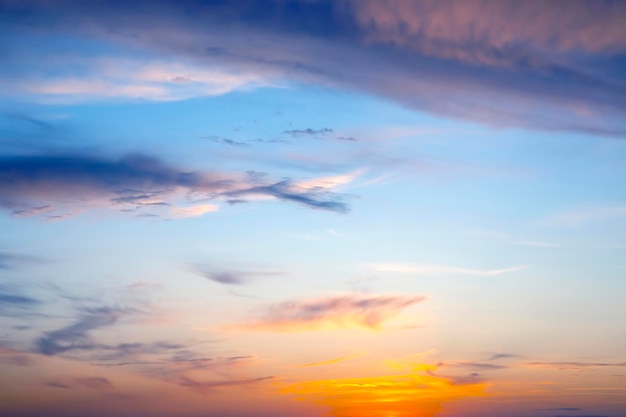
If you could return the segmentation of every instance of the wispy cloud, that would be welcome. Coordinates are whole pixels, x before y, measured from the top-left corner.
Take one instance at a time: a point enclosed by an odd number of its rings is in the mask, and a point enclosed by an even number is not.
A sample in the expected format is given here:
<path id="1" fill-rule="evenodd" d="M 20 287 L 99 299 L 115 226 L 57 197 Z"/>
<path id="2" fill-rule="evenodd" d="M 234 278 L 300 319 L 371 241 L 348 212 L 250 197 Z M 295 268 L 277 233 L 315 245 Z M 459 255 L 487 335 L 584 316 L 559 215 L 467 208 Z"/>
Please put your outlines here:
<path id="1" fill-rule="evenodd" d="M 334 132 L 334 130 L 329 128 L 314 129 L 312 128 L 307 128 L 305 129 L 301 129 L 289 130 L 283 131 L 283 134 L 290 136 L 294 138 L 303 137 L 314 137 L 325 136 Z"/>
<path id="2" fill-rule="evenodd" d="M 268 306 L 260 319 L 245 323 L 227 326 L 226 329 L 238 330 L 288 332 L 295 332 L 317 330 L 325 328 L 345 328 L 354 327 L 375 330 L 380 329 L 381 325 L 398 314 L 405 308 L 426 300 L 424 296 L 386 295 L 364 294 L 351 294 L 323 298 L 299 300 L 279 303 Z"/>
<path id="3" fill-rule="evenodd" d="M 626 205 L 617 205 L 593 206 L 574 210 L 566 211 L 558 214 L 547 219 L 546 223 L 561 226 L 582 226 L 592 222 L 609 221 L 619 219 L 626 220 Z"/>
<path id="4" fill-rule="evenodd" d="M 200 381 L 187 377 L 181 378 L 179 385 L 203 392 L 211 392 L 223 388 L 247 386 L 250 386 L 273 380 L 274 376 L 269 376 L 265 377 L 262 377 L 246 379 L 222 380 L 216 381 Z"/>
<path id="5" fill-rule="evenodd" d="M 6 252 L 0 251 L 0 270 L 7 270 L 16 268 L 21 266 L 44 263 L 43 259 L 33 256 L 22 254 L 10 252 Z"/>
<path id="6" fill-rule="evenodd" d="M 486 269 L 488 270 L 465 268 L 452 266 L 442 265 L 416 264 L 408 263 L 376 263 L 372 264 L 366 264 L 366 266 L 375 270 L 383 272 L 391 272 L 412 274 L 421 275 L 435 275 L 458 274 L 481 276 L 496 276 L 512 272 L 528 269 L 529 266 L 524 265 L 498 269 Z"/>
<path id="7" fill-rule="evenodd" d="M 336 358 L 321 361 L 305 363 L 297 366 L 302 368 L 320 366 L 330 365 L 346 361 L 363 357 L 366 354 L 362 353 L 356 353 L 356 354 L 344 356 Z"/>
<path id="8" fill-rule="evenodd" d="M 78 377 L 73 379 L 51 380 L 44 382 L 44 385 L 49 387 L 66 389 L 85 388 L 100 391 L 107 391 L 115 389 L 114 385 L 106 378 L 102 377 Z"/>
<path id="9" fill-rule="evenodd" d="M 258 277 L 272 277 L 284 275 L 287 273 L 283 271 L 259 268 L 243 269 L 228 269 L 218 268 L 196 263 L 197 264 L 189 264 L 188 267 L 192 272 L 214 282 L 227 285 L 240 285 L 248 283 Z"/>
<path id="10" fill-rule="evenodd" d="M 230 146 L 239 147 L 246 147 L 250 146 L 249 144 L 245 142 L 237 141 L 233 139 L 226 138 L 213 136 L 208 136 L 207 139 L 213 142 Z"/>
<path id="11" fill-rule="evenodd" d="M 236 90 L 277 85 L 273 80 L 251 71 L 195 65 L 182 57 L 173 62 L 166 62 L 152 58 L 128 58 L 102 55 L 94 57 L 87 57 L 76 54 L 67 56 L 65 60 L 56 60 L 51 50 L 39 50 L 40 55 L 50 58 L 46 66 L 54 68 L 58 75 L 50 77 L 32 71 L 18 82 L 12 85 L 6 85 L 7 91 L 25 93 L 47 102 L 68 102 L 109 99 L 173 101 L 203 96 L 213 96 L 225 94 Z"/>
<path id="12" fill-rule="evenodd" d="M 33 310 L 37 309 L 40 305 L 42 301 L 19 292 L 14 289 L 0 284 L 0 316 L 11 317 L 25 317 L 30 316 Z"/>
<path id="13" fill-rule="evenodd" d="M 616 368 L 626 367 L 626 362 L 617 362 L 613 363 L 607 362 L 568 362 L 564 361 L 544 362 L 534 361 L 536 362 L 527 362 L 526 365 L 533 367 L 539 367 L 550 368 L 558 370 L 578 370 L 586 368 L 605 368 L 618 367 Z"/>
<path id="14" fill-rule="evenodd" d="M 42 336 L 36 340 L 36 351 L 42 354 L 50 356 L 72 351 L 91 350 L 95 349 L 97 345 L 90 336 L 90 332 L 97 329 L 114 325 L 119 319 L 136 311 L 115 307 L 98 307 L 96 308 L 83 308 L 77 320 L 73 323 L 65 327 L 55 330 L 47 332 Z"/>
<path id="15" fill-rule="evenodd" d="M 27 211 L 31 214 L 47 215 L 52 214 L 51 207 L 68 212 L 68 208 L 106 207 L 128 212 L 159 215 L 165 217 L 187 217 L 200 215 L 218 210 L 215 204 L 208 204 L 205 200 L 222 199 L 226 200 L 239 197 L 259 196 L 297 203 L 310 208 L 342 212 L 349 210 L 347 204 L 340 201 L 343 197 L 318 185 L 308 187 L 289 180 L 273 182 L 267 178 L 252 181 L 244 175 L 215 172 L 196 172 L 169 166 L 157 159 L 141 155 L 130 155 L 116 160 L 86 155 L 40 155 L 36 156 L 6 156 L 0 159 L 0 207 L 10 208 L 14 211 Z M 6 263 L 0 256 L 0 265 Z M 46 211 L 37 209 L 46 206 Z"/>

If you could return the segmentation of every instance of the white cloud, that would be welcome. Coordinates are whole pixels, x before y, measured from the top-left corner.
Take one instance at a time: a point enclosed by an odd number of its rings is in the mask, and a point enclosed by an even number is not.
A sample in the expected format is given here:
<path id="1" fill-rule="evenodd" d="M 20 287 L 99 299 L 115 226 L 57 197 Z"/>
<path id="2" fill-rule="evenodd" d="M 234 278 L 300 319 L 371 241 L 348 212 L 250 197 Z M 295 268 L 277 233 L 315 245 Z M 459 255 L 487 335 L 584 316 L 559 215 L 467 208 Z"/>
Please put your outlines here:
<path id="1" fill-rule="evenodd" d="M 497 269 L 489 269 L 485 270 L 466 268 L 444 265 L 415 264 L 411 263 L 375 263 L 365 265 L 377 271 L 386 272 L 404 273 L 422 275 L 434 275 L 461 274 L 479 276 L 496 276 L 507 273 L 527 269 L 530 267 L 525 265 Z"/>

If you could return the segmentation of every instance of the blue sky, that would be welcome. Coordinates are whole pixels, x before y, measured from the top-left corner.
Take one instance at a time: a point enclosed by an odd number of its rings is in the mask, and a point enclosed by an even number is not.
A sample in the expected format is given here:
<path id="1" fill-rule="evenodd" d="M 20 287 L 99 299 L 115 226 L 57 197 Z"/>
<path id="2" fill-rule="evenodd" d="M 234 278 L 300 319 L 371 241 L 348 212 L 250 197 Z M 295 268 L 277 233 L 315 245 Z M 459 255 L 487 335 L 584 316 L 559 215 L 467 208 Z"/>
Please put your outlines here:
<path id="1" fill-rule="evenodd" d="M 626 289 L 625 110 L 626 3 L 618 1 L 496 1 L 358 0 L 131 2 L 15 1 L 0 1 L 0 50 L 0 320 L 0 416 L 241 417 L 255 416 L 354 417 L 562 417 L 626 417 L 626 341 L 623 296 Z"/>

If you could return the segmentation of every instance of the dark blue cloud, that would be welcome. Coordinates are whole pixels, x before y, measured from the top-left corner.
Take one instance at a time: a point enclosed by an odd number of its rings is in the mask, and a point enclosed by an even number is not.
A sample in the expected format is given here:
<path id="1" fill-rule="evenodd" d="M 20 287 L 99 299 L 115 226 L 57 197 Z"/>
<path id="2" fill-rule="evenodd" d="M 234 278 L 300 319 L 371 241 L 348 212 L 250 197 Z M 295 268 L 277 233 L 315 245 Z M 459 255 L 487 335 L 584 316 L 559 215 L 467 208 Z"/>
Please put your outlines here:
<path id="1" fill-rule="evenodd" d="M 348 211 L 347 204 L 337 201 L 342 197 L 319 188 L 311 189 L 293 186 L 289 180 L 273 183 L 266 181 L 262 185 L 254 186 L 232 174 L 196 172 L 169 166 L 157 159 L 142 155 L 131 155 L 116 159 L 105 158 L 89 155 L 55 155 L 25 155 L 0 157 L 0 207 L 10 208 L 16 216 L 29 216 L 50 212 L 57 201 L 69 198 L 80 204 L 98 202 L 113 206 L 128 205 L 139 208 L 168 206 L 169 193 L 181 189 L 200 196 L 204 199 L 229 198 L 254 194 L 270 196 L 280 200 L 294 202 L 311 208 L 342 212 Z M 0 269 L 8 262 L 8 255 L 0 255 Z M 261 184 L 258 179 L 250 179 L 256 184 Z"/>

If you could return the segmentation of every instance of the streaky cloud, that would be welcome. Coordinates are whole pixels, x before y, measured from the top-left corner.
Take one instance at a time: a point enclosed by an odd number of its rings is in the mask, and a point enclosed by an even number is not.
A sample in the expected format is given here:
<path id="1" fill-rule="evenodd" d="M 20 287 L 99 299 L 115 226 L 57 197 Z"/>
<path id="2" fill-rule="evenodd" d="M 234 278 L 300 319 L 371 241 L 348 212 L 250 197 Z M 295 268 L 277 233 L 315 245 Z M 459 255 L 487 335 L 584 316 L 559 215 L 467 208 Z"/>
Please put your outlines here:
<path id="1" fill-rule="evenodd" d="M 188 265 L 188 268 L 194 273 L 211 281 L 226 285 L 241 285 L 246 284 L 259 277 L 269 277 L 285 275 L 286 273 L 283 271 L 255 268 L 257 269 L 228 269 L 212 267 L 204 264 L 193 263 Z"/>
<path id="2" fill-rule="evenodd" d="M 320 366 L 331 365 L 342 362 L 350 360 L 360 358 L 366 355 L 363 353 L 356 353 L 358 354 L 349 355 L 322 361 L 312 362 L 307 363 L 296 366 L 302 368 Z"/>
<path id="3" fill-rule="evenodd" d="M 245 386 L 249 386 L 273 380 L 275 376 L 268 376 L 266 377 L 262 377 L 246 379 L 223 380 L 215 381 L 200 381 L 187 377 L 182 377 L 180 380 L 179 385 L 203 392 L 212 392 L 223 388 Z"/>
<path id="4" fill-rule="evenodd" d="M 52 208 L 77 210 L 98 207 L 104 207 L 125 211 L 159 215 L 165 217 L 193 217 L 218 210 L 218 205 L 206 204 L 206 200 L 218 199 L 231 200 L 238 197 L 257 195 L 295 203 L 311 208 L 339 212 L 348 212 L 348 206 L 339 200 L 343 197 L 320 186 L 305 187 L 288 180 L 274 183 L 231 173 L 197 172 L 169 166 L 155 158 L 139 154 L 129 155 L 116 159 L 90 155 L 43 155 L 4 156 L 0 160 L 0 206 L 16 212 L 27 212 L 31 215 L 47 215 L 50 220 L 65 215 L 53 213 Z M 0 267 L 8 264 L 9 255 L 0 253 Z"/>
<path id="5" fill-rule="evenodd" d="M 291 301 L 278 303 L 268 306 L 260 319 L 225 327 L 225 329 L 249 331 L 294 332 L 317 330 L 325 328 L 345 328 L 354 327 L 375 330 L 380 329 L 382 324 L 400 313 L 403 309 L 424 301 L 427 297 L 421 296 L 391 295 L 381 294 L 350 294 L 322 298 Z"/>
<path id="6" fill-rule="evenodd" d="M 21 266 L 29 265 L 45 263 L 43 259 L 33 256 L 10 252 L 0 251 L 0 270 L 8 270 L 17 268 Z"/>
<path id="7" fill-rule="evenodd" d="M 421 275 L 433 275 L 460 274 L 480 276 L 496 276 L 512 272 L 524 270 L 529 268 L 529 266 L 523 265 L 499 269 L 489 269 L 485 270 L 468 268 L 464 268 L 446 265 L 415 264 L 409 263 L 375 263 L 366 265 L 378 271 L 385 272 L 407 273 Z"/>
<path id="8" fill-rule="evenodd" d="M 36 340 L 35 351 L 44 355 L 51 356 L 58 355 L 67 352 L 85 350 L 93 350 L 97 348 L 97 344 L 92 339 L 89 334 L 93 330 L 114 325 L 119 319 L 134 312 L 133 310 L 125 309 L 117 307 L 108 307 L 87 308 L 83 308 L 77 320 L 73 323 L 65 327 L 55 330 L 47 332 L 42 336 Z"/>

